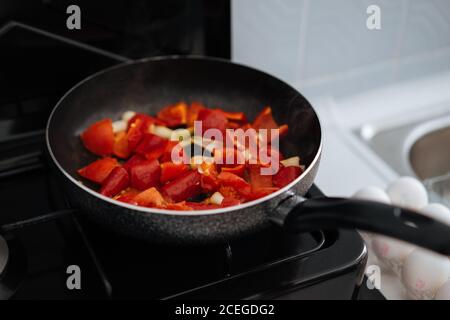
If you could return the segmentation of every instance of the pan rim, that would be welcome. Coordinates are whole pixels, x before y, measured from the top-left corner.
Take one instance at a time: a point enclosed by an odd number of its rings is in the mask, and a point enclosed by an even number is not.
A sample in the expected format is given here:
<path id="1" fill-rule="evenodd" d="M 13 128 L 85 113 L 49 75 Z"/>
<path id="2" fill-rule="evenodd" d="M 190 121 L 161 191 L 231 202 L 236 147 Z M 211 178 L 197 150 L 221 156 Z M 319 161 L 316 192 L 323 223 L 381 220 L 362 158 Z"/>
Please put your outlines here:
<path id="1" fill-rule="evenodd" d="M 53 162 L 66 178 L 77 187 L 99 199 L 114 205 L 145 214 L 151 213 L 164 215 L 181 216 L 200 216 L 222 214 L 245 209 L 273 199 L 289 190 L 307 176 L 311 170 L 315 167 L 321 155 L 323 140 L 322 127 L 317 113 L 307 99 L 296 89 L 284 81 L 270 74 L 246 65 L 215 57 L 208 57 L 193 55 L 170 55 L 164 56 L 148 57 L 136 60 L 127 61 L 101 70 L 87 77 L 80 81 L 71 88 L 60 98 L 51 112 L 46 124 L 45 137 L 47 150 Z M 182 211 L 163 209 L 144 207 L 121 202 L 105 196 L 94 190 L 86 186 L 76 179 L 64 169 L 54 155 L 50 142 L 49 131 L 53 116 L 64 100 L 69 95 L 80 86 L 101 74 L 133 64 L 138 64 L 145 63 L 149 61 L 159 61 L 161 60 L 202 60 L 211 61 L 229 64 L 259 72 L 280 82 L 292 89 L 308 102 L 318 122 L 320 137 L 320 142 L 316 153 L 312 161 L 299 177 L 281 189 L 264 197 L 237 205 L 223 208 L 215 209 L 186 211 Z"/>

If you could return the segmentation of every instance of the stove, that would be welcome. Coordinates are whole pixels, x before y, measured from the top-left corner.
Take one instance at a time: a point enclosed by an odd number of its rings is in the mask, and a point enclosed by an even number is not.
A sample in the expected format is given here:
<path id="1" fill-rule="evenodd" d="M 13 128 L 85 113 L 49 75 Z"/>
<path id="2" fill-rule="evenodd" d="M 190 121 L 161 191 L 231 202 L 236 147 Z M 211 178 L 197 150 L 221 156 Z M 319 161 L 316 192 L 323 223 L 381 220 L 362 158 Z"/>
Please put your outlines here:
<path id="1" fill-rule="evenodd" d="M 249 236 L 223 244 L 194 247 L 180 247 L 150 244 L 116 234 L 89 221 L 89 213 L 80 212 L 68 205 L 50 169 L 44 146 L 44 130 L 46 118 L 59 97 L 74 84 L 95 71 L 128 60 L 119 53 L 114 53 L 21 23 L 9 23 L 0 30 L 0 82 L 5 89 L 0 92 L 0 193 L 2 201 L 0 222 L 0 299 L 244 299 L 355 299 L 363 280 L 363 272 L 366 261 L 366 248 L 357 231 L 325 230 L 295 235 L 285 233 L 275 226 Z M 321 196 L 320 190 L 313 185 L 306 197 Z M 79 286 L 70 285 L 76 274 Z"/>

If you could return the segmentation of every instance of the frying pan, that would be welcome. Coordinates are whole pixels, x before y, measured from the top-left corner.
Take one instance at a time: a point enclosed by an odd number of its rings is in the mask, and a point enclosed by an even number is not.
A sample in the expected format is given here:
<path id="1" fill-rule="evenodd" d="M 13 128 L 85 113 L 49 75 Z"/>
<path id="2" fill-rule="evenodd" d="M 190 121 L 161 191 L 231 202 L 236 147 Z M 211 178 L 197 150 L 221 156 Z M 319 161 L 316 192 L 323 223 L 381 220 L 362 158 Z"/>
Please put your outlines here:
<path id="1" fill-rule="evenodd" d="M 71 205 L 80 209 L 97 222 L 121 233 L 149 241 L 184 244 L 200 244 L 227 240 L 259 230 L 274 222 L 293 232 L 340 228 L 356 228 L 395 237 L 445 254 L 450 254 L 450 227 L 410 210 L 373 202 L 352 199 L 330 198 L 307 199 L 303 197 L 312 184 L 319 166 L 322 144 L 321 128 L 317 115 L 308 101 L 296 90 L 275 77 L 248 67 L 218 59 L 194 57 L 162 57 L 141 60 L 116 66 L 97 73 L 82 81 L 63 96 L 52 112 L 47 124 L 46 139 L 48 151 Z M 199 101 L 211 107 L 218 107 L 231 111 L 243 111 L 252 119 L 268 104 L 272 107 L 274 117 L 277 122 L 289 124 L 289 135 L 280 143 L 283 153 L 289 156 L 300 155 L 306 169 L 297 179 L 278 191 L 260 199 L 228 208 L 186 212 L 140 207 L 120 202 L 101 195 L 90 185 L 80 182 L 76 171 L 96 158 L 81 145 L 79 134 L 91 123 L 106 117 L 117 119 L 126 110 L 155 114 L 162 107 L 183 100 L 188 102 Z"/>

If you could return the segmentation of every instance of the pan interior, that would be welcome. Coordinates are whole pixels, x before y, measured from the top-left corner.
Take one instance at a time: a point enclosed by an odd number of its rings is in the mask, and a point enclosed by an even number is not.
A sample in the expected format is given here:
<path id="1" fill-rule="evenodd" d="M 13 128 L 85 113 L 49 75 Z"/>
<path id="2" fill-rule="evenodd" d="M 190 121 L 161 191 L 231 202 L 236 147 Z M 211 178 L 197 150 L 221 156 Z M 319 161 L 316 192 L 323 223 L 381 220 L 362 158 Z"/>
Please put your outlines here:
<path id="1" fill-rule="evenodd" d="M 283 82 L 269 75 L 250 68 L 215 59 L 193 58 L 168 58 L 166 59 L 148 59 L 108 69 L 83 81 L 66 94 L 54 110 L 48 124 L 48 146 L 61 167 L 75 179 L 80 179 L 76 171 L 97 158 L 84 148 L 79 138 L 80 133 L 92 123 L 106 117 L 118 120 L 123 112 L 129 110 L 154 114 L 162 107 L 182 100 L 188 102 L 199 101 L 210 107 L 217 107 L 231 111 L 244 111 L 251 120 L 267 105 L 272 107 L 275 120 L 280 124 L 289 124 L 289 135 L 281 142 L 281 149 L 286 156 L 300 155 L 302 164 L 309 167 L 319 150 L 321 139 L 320 125 L 315 112 L 307 100 L 297 91 Z"/>

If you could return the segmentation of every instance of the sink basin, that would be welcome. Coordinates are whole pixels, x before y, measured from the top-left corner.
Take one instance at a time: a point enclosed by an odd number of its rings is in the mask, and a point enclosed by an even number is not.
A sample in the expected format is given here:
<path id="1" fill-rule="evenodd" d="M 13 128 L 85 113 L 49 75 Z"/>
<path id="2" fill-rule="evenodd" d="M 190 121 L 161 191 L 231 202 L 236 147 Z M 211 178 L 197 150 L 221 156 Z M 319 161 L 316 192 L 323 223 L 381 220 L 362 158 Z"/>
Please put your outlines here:
<path id="1" fill-rule="evenodd" d="M 440 176 L 443 176 L 450 172 L 450 126 L 445 128 L 444 128 L 427 133 L 418 139 L 411 147 L 409 155 L 411 166 L 416 175 L 423 180 Z"/>
<path id="2" fill-rule="evenodd" d="M 404 175 L 415 176 L 423 181 L 429 192 L 430 197 L 430 201 L 438 201 L 450 206 L 450 108 L 446 108 L 444 112 L 426 117 L 424 116 L 418 117 L 414 120 L 402 122 L 386 127 L 382 124 L 371 124 L 365 125 L 354 132 L 356 136 L 366 144 L 399 175 Z"/>

